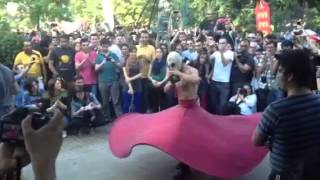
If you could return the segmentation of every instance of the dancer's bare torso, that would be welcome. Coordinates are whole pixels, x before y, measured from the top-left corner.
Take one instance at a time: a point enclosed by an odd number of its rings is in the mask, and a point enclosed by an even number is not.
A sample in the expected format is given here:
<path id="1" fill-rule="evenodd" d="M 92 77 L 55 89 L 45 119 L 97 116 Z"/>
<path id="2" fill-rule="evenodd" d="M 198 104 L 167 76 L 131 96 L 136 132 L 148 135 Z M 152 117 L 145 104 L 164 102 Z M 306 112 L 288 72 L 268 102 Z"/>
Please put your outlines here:
<path id="1" fill-rule="evenodd" d="M 199 83 L 194 83 L 181 78 L 181 79 L 179 82 L 175 83 L 175 88 L 177 92 L 178 98 L 180 100 L 193 100 L 197 99 L 198 95 L 198 93 L 197 95 Z M 198 73 L 198 71 L 194 68 L 187 65 L 184 65 L 182 72 L 183 73 L 194 76 L 199 76 Z"/>

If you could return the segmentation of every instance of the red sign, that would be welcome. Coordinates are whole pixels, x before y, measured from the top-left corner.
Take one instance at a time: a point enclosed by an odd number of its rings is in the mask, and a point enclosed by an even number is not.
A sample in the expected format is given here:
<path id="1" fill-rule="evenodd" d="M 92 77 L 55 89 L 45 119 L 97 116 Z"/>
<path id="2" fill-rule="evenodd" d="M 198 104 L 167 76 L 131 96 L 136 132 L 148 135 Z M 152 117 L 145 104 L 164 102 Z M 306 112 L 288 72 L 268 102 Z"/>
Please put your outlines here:
<path id="1" fill-rule="evenodd" d="M 256 7 L 255 11 L 256 19 L 256 27 L 257 31 L 259 31 L 263 32 L 264 35 L 270 34 L 271 32 L 271 15 L 269 5 L 265 0 L 259 0 Z"/>

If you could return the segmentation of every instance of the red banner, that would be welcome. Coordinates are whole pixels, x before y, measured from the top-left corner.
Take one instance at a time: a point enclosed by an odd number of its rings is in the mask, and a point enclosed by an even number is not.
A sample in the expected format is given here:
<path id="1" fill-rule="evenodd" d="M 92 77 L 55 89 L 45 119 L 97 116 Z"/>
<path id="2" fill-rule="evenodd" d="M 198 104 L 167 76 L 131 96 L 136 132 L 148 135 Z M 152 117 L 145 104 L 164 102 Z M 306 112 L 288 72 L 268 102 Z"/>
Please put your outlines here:
<path id="1" fill-rule="evenodd" d="M 270 34 L 271 32 L 271 15 L 269 5 L 265 0 L 259 0 L 256 7 L 255 11 L 256 19 L 256 27 L 257 31 L 259 31 L 263 32 L 264 35 Z"/>

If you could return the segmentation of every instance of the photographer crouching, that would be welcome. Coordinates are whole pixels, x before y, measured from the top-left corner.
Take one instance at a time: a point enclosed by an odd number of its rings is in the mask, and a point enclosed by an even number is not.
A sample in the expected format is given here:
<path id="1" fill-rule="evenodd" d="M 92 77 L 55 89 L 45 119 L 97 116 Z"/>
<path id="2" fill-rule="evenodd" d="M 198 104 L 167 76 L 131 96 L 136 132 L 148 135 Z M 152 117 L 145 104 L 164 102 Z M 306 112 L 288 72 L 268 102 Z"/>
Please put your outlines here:
<path id="1" fill-rule="evenodd" d="M 21 168 L 25 166 L 31 162 L 35 177 L 35 180 L 51 180 L 55 179 L 55 161 L 59 152 L 62 142 L 63 118 L 59 110 L 55 110 L 53 118 L 44 124 L 40 124 L 45 122 L 41 114 L 36 114 L 32 115 L 27 109 L 20 109 L 12 111 L 13 109 L 12 103 L 14 94 L 18 91 L 18 87 L 14 79 L 14 76 L 12 71 L 4 65 L 0 64 L 0 180 L 12 180 L 21 178 Z M 40 128 L 39 125 L 43 125 Z"/>
<path id="2" fill-rule="evenodd" d="M 229 102 L 231 102 L 235 104 L 239 107 L 241 116 L 242 115 L 250 115 L 255 113 L 256 111 L 257 97 L 253 92 L 252 94 L 252 89 L 250 85 L 244 85 L 243 87 L 238 89 L 237 94 L 230 98 Z"/>

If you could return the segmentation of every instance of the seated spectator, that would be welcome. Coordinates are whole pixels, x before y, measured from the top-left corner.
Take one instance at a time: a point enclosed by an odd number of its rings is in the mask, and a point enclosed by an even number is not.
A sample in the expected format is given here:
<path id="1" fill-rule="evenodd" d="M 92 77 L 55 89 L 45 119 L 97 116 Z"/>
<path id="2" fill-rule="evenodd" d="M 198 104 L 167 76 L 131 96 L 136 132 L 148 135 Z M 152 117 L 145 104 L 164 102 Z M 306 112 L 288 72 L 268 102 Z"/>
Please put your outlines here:
<path id="1" fill-rule="evenodd" d="M 79 130 L 82 128 L 90 128 L 98 126 L 103 124 L 103 117 L 101 111 L 101 105 L 93 93 L 85 92 L 83 87 L 81 86 L 76 86 L 75 89 L 75 94 L 71 102 L 71 114 L 72 120 L 69 128 L 72 129 Z"/>
<path id="2" fill-rule="evenodd" d="M 42 100 L 44 93 L 44 89 L 41 89 L 40 90 L 38 81 L 34 78 L 30 78 L 26 80 L 24 84 L 24 91 L 16 97 L 16 106 L 19 107 L 24 107 L 33 110 L 40 110 L 43 105 Z"/>
<path id="3" fill-rule="evenodd" d="M 60 109 L 62 112 L 64 116 L 64 126 L 67 127 L 70 121 L 70 98 L 69 94 L 64 88 L 64 83 L 62 79 L 60 78 L 54 78 L 48 81 L 48 99 L 49 97 L 51 107 L 47 108 L 47 112 L 51 113 L 55 111 L 55 109 Z"/>
<path id="4" fill-rule="evenodd" d="M 126 84 L 125 85 L 123 89 L 123 111 L 124 113 L 131 112 L 138 112 L 142 113 L 143 111 L 143 94 L 142 79 L 141 81 L 142 75 L 141 71 L 142 69 L 142 61 L 139 61 L 137 57 L 136 56 L 136 48 L 132 48 L 131 50 L 130 48 L 130 54 L 125 67 L 123 67 L 123 72 Z"/>
<path id="5" fill-rule="evenodd" d="M 237 94 L 230 98 L 229 102 L 233 102 L 238 105 L 240 109 L 240 113 L 243 115 L 250 115 L 255 113 L 256 111 L 257 97 L 252 91 L 251 87 L 248 85 L 244 85 L 243 88 L 239 89 L 238 90 Z"/>

